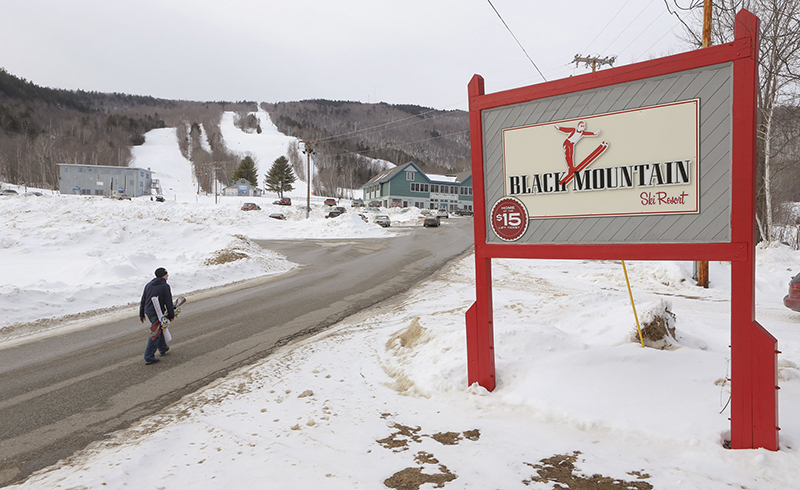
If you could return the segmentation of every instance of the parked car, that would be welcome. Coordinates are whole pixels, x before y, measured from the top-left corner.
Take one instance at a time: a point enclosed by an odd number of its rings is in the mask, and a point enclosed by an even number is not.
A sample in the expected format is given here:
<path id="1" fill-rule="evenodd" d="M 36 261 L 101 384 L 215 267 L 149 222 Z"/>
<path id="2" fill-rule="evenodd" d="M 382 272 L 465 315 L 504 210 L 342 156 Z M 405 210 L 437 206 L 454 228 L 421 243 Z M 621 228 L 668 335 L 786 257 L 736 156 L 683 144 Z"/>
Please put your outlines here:
<path id="1" fill-rule="evenodd" d="M 40 192 L 36 191 L 32 191 L 28 192 L 24 195 L 38 196 L 42 196 L 44 195 Z"/>
<path id="2" fill-rule="evenodd" d="M 325 217 L 328 218 L 334 218 L 339 216 L 345 212 L 338 208 L 333 208 L 327 213 Z"/>
<path id="3" fill-rule="evenodd" d="M 364 205 L 363 199 L 362 199 L 357 198 L 352 200 L 351 207 L 363 207 Z"/>
<path id="4" fill-rule="evenodd" d="M 324 200 L 324 205 L 331 206 L 336 206 L 337 202 L 335 199 L 329 198 Z"/>
<path id="5" fill-rule="evenodd" d="M 286 218 L 286 216 L 284 214 L 280 213 L 273 213 L 268 216 L 271 218 L 281 220 L 285 220 Z"/>
<path id="6" fill-rule="evenodd" d="M 131 200 L 131 198 L 129 195 L 125 194 L 118 194 L 114 196 L 111 197 L 118 200 Z"/>
<path id="7" fill-rule="evenodd" d="M 5 189 L 1 191 L 0 190 L 0 195 L 7 196 L 13 196 L 18 195 L 18 192 L 16 190 L 10 189 Z"/>
<path id="8" fill-rule="evenodd" d="M 456 209 L 453 214 L 461 216 L 473 216 L 473 211 L 466 209 Z"/>
<path id="9" fill-rule="evenodd" d="M 440 218 L 437 216 L 426 216 L 424 219 L 423 226 L 426 227 L 437 227 L 441 225 Z"/>
<path id="10" fill-rule="evenodd" d="M 367 216 L 361 213 L 358 213 L 358 215 L 364 222 L 368 222 L 368 220 Z"/>
<path id="11" fill-rule="evenodd" d="M 382 204 L 381 201 L 375 200 L 373 200 L 369 202 L 369 207 L 380 208 Z"/>
<path id="12" fill-rule="evenodd" d="M 348 212 L 347 211 L 345 207 L 338 206 L 336 207 L 335 207 L 331 210 L 339 211 L 343 214 L 344 213 Z"/>
<path id="13" fill-rule="evenodd" d="M 390 227 L 391 223 L 390 218 L 386 215 L 377 215 L 373 218 L 373 222 L 383 227 Z"/>
<path id="14" fill-rule="evenodd" d="M 784 297 L 783 303 L 786 307 L 795 311 L 800 312 L 800 274 L 796 274 L 791 280 L 789 284 L 789 288 L 788 295 Z"/>
<path id="15" fill-rule="evenodd" d="M 398 202 L 392 202 L 389 207 L 392 208 L 400 208 L 401 206 L 402 205 Z"/>
<path id="16" fill-rule="evenodd" d="M 449 214 L 447 210 L 443 208 L 437 211 L 436 216 L 439 218 L 449 218 Z"/>
<path id="17" fill-rule="evenodd" d="M 365 207 L 365 212 L 375 213 L 379 213 L 381 211 L 380 208 L 374 207 L 367 207 L 366 209 Z"/>
<path id="18" fill-rule="evenodd" d="M 254 203 L 244 203 L 242 207 L 241 208 L 242 211 L 261 210 L 260 206 Z"/>
<path id="19" fill-rule="evenodd" d="M 155 201 L 160 202 L 165 202 L 165 198 L 163 196 L 159 195 L 157 196 L 155 196 Z"/>
<path id="20" fill-rule="evenodd" d="M 290 206 L 291 204 L 291 199 L 289 198 L 282 198 L 280 199 L 272 202 L 276 205 L 281 205 Z"/>

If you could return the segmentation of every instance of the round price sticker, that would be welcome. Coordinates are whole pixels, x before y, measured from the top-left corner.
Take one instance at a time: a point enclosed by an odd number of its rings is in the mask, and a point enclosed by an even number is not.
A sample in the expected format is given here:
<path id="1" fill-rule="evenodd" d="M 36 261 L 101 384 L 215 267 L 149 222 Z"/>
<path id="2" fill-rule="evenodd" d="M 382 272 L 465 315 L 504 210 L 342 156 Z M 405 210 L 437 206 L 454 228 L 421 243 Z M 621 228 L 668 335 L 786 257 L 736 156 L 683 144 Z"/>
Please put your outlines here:
<path id="1" fill-rule="evenodd" d="M 492 229 L 499 238 L 505 241 L 516 241 L 525 233 L 528 223 L 528 216 L 527 211 L 523 203 L 517 199 L 512 197 L 505 197 L 496 202 L 491 211 L 490 217 Z"/>

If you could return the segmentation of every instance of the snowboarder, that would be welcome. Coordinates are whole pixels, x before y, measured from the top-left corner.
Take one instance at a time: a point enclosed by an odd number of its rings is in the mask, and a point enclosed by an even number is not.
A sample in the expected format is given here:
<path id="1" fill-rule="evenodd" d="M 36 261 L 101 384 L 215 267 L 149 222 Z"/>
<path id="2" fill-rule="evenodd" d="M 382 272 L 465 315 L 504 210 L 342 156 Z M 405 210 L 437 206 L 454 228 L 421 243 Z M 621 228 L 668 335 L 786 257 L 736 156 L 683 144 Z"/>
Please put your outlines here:
<path id="1" fill-rule="evenodd" d="M 140 322 L 144 322 L 146 315 L 151 324 L 150 333 L 144 356 L 146 366 L 160 361 L 154 356 L 157 349 L 162 357 L 169 349 L 163 334 L 163 327 L 160 317 L 165 316 L 169 320 L 176 318 L 170 285 L 167 284 L 168 274 L 166 268 L 160 267 L 155 270 L 155 277 L 145 286 L 140 305 L 139 314 Z M 152 298 L 157 297 L 162 311 L 156 311 Z"/>

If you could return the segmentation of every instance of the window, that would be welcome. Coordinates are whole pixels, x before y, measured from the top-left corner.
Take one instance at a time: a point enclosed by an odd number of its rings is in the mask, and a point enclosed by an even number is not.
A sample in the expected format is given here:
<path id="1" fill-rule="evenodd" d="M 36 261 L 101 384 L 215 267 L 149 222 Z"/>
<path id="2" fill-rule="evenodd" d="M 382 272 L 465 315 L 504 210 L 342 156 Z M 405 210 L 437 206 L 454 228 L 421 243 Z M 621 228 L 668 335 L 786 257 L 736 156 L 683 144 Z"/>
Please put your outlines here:
<path id="1" fill-rule="evenodd" d="M 406 180 L 409 181 L 414 181 L 415 179 L 415 172 L 409 171 L 407 171 L 406 174 Z"/>

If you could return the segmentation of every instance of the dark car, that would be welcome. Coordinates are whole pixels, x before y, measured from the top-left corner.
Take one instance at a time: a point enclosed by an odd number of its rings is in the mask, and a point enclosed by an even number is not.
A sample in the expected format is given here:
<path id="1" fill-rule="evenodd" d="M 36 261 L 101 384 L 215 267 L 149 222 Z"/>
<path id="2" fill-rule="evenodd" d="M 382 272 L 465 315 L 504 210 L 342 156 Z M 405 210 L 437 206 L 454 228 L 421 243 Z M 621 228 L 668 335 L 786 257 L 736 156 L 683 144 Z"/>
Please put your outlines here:
<path id="1" fill-rule="evenodd" d="M 281 205 L 290 206 L 291 204 L 291 199 L 289 198 L 282 198 L 280 199 L 272 202 L 276 205 Z"/>
<path id="2" fill-rule="evenodd" d="M 257 204 L 253 203 L 244 203 L 240 210 L 244 211 L 259 210 L 262 209 Z"/>
<path id="3" fill-rule="evenodd" d="M 795 311 L 800 312 L 800 274 L 795 275 L 789 283 L 789 294 L 785 296 L 783 302 L 786 307 Z"/>
<path id="4" fill-rule="evenodd" d="M 362 199 L 356 198 L 352 200 L 351 207 L 364 207 L 364 203 Z"/>
<path id="5" fill-rule="evenodd" d="M 268 216 L 271 218 L 281 220 L 285 220 L 286 218 L 287 217 L 283 214 L 279 213 L 273 213 Z"/>
<path id="6" fill-rule="evenodd" d="M 426 216 L 424 220 L 423 225 L 425 227 L 437 227 L 441 225 L 440 218 L 437 216 Z"/>
<path id="7" fill-rule="evenodd" d="M 338 208 L 334 208 L 325 215 L 326 218 L 334 218 L 339 216 L 345 212 Z"/>
<path id="8" fill-rule="evenodd" d="M 155 197 L 155 201 L 160 202 L 165 202 L 165 198 L 163 196 L 159 195 Z"/>
<path id="9" fill-rule="evenodd" d="M 466 209 L 458 209 L 454 211 L 454 214 L 460 216 L 473 216 L 473 211 Z"/>
<path id="10" fill-rule="evenodd" d="M 335 199 L 329 198 L 324 200 L 324 205 L 331 206 L 336 206 L 337 203 Z"/>

